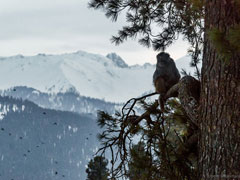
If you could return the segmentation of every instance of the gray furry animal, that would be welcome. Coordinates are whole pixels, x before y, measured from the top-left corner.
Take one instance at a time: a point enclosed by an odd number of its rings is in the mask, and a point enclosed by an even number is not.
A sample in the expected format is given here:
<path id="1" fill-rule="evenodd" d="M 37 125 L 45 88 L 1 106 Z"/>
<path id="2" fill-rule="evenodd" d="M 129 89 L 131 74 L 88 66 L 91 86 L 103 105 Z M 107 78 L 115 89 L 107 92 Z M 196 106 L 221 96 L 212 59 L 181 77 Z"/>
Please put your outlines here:
<path id="1" fill-rule="evenodd" d="M 180 75 L 178 70 L 173 59 L 171 59 L 169 54 L 164 52 L 162 52 L 157 55 L 157 60 L 156 69 L 153 75 L 153 81 L 155 88 L 156 92 L 160 94 L 159 99 L 159 104 L 162 110 L 163 112 L 164 110 L 164 96 L 170 88 L 178 82 L 180 78 Z"/>

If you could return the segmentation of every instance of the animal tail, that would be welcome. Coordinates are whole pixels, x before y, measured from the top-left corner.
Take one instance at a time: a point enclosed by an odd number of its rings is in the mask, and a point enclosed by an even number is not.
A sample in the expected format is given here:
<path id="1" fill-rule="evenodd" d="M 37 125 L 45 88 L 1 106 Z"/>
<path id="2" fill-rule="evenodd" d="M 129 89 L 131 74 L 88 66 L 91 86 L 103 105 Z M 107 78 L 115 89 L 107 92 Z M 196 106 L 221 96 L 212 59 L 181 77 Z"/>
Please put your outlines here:
<path id="1" fill-rule="evenodd" d="M 164 97 L 163 99 L 164 95 L 159 95 L 158 103 L 159 103 L 162 113 L 163 112 L 165 111 L 164 103 L 165 105 L 165 101 Z"/>

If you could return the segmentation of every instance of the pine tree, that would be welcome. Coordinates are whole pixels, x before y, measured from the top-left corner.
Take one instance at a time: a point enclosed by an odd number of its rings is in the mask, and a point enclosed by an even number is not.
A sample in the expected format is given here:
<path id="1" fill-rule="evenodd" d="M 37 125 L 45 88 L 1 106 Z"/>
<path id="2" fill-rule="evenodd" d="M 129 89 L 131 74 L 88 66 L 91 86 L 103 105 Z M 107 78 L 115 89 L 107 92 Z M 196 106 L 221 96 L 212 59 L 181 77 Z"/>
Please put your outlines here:
<path id="1" fill-rule="evenodd" d="M 126 13 L 126 19 L 129 24 L 121 29 L 117 36 L 113 36 L 112 41 L 117 44 L 121 43 L 129 38 L 133 38 L 140 37 L 138 42 L 148 47 L 152 47 L 156 50 L 164 50 L 176 40 L 180 34 L 189 42 L 191 46 L 189 51 L 192 56 L 192 65 L 196 66 L 200 59 L 202 53 L 202 64 L 201 77 L 199 71 L 195 72 L 200 79 L 201 89 L 197 106 L 192 109 L 187 101 L 187 93 L 182 92 L 185 87 L 180 85 L 177 88 L 180 101 L 191 120 L 199 128 L 198 137 L 198 146 L 199 150 L 198 159 L 198 179 L 227 178 L 239 177 L 240 171 L 240 130 L 239 126 L 240 106 L 240 48 L 239 44 L 240 40 L 240 0 L 154 0 L 91 0 L 90 7 L 97 9 L 104 9 L 106 16 L 115 22 L 121 12 Z M 133 113 L 122 114 L 122 127 L 129 128 L 136 127 L 134 133 L 137 133 L 141 128 L 139 117 Z M 127 152 L 128 146 L 119 144 L 124 152 Z M 141 115 L 147 118 L 151 124 L 151 118 L 147 117 L 149 113 Z M 120 130 L 118 139 L 124 134 Z M 156 32 L 157 27 L 159 31 Z"/>
<path id="2" fill-rule="evenodd" d="M 159 172 L 158 174 L 157 169 L 154 165 L 152 157 L 145 149 L 146 145 L 144 142 L 139 142 L 139 143 L 133 146 L 130 150 L 130 160 L 128 164 L 128 166 L 129 168 L 127 177 L 128 175 L 129 180 L 144 180 L 146 179 L 151 180 L 157 177 L 159 178 Z"/>
<path id="3" fill-rule="evenodd" d="M 107 163 L 108 165 L 108 160 L 101 156 L 95 156 L 97 157 L 93 157 L 95 158 L 91 160 L 90 161 L 88 164 L 88 168 L 86 170 L 87 175 L 88 173 L 87 177 L 87 180 L 107 180 L 108 174 Z"/>

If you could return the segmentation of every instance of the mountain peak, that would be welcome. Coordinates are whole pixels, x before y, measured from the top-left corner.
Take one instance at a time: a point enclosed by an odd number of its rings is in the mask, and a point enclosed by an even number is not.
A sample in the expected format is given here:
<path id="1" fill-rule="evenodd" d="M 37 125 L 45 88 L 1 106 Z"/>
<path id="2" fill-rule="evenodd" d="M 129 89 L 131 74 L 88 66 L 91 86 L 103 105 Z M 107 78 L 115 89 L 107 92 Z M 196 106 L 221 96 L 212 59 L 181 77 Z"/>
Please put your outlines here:
<path id="1" fill-rule="evenodd" d="M 127 68 L 128 66 L 125 62 L 120 56 L 115 53 L 110 53 L 106 55 L 107 58 L 112 60 L 113 63 L 117 66 L 123 68 Z"/>

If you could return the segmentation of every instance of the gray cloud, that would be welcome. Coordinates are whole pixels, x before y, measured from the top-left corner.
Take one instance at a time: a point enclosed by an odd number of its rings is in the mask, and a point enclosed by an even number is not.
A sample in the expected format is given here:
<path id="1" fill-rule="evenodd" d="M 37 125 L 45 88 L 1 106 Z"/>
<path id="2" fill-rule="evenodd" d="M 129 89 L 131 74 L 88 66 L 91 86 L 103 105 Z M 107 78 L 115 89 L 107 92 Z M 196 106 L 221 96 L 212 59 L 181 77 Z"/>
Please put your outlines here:
<path id="1" fill-rule="evenodd" d="M 117 23 L 113 23 L 102 14 L 104 13 L 87 8 L 87 0 L 60 0 L 56 1 L 42 0 L 9 0 L 4 2 L 0 2 L 0 56 L 5 55 L 23 54 L 32 55 L 39 52 L 44 53 L 61 53 L 79 50 L 84 50 L 96 53 L 105 54 L 114 51 L 118 53 L 131 64 L 138 63 L 142 63 L 146 61 L 155 61 L 155 52 L 145 48 L 132 41 L 127 42 L 117 47 L 110 43 L 110 36 L 116 34 L 118 29 L 119 29 L 125 24 L 124 17 L 121 17 Z M 183 44 L 180 40 L 181 47 L 171 49 L 169 47 L 169 52 L 173 54 L 174 57 L 180 57 L 186 54 L 187 43 Z"/>
<path id="2" fill-rule="evenodd" d="M 58 37 L 73 35 L 103 35 L 112 34 L 112 32 L 115 32 L 122 26 L 118 23 L 112 23 L 104 17 L 102 13 L 88 9 L 86 4 L 80 4 L 79 6 L 73 5 L 71 6 L 69 5 L 65 7 L 59 6 L 51 8 L 35 9 L 27 9 L 24 11 L 18 11 L 10 13 L 9 12 L 0 14 L 0 24 L 2 28 L 0 30 L 0 37 L 5 39 L 10 38 L 17 38 L 26 36 L 31 37 L 31 36 Z"/>

